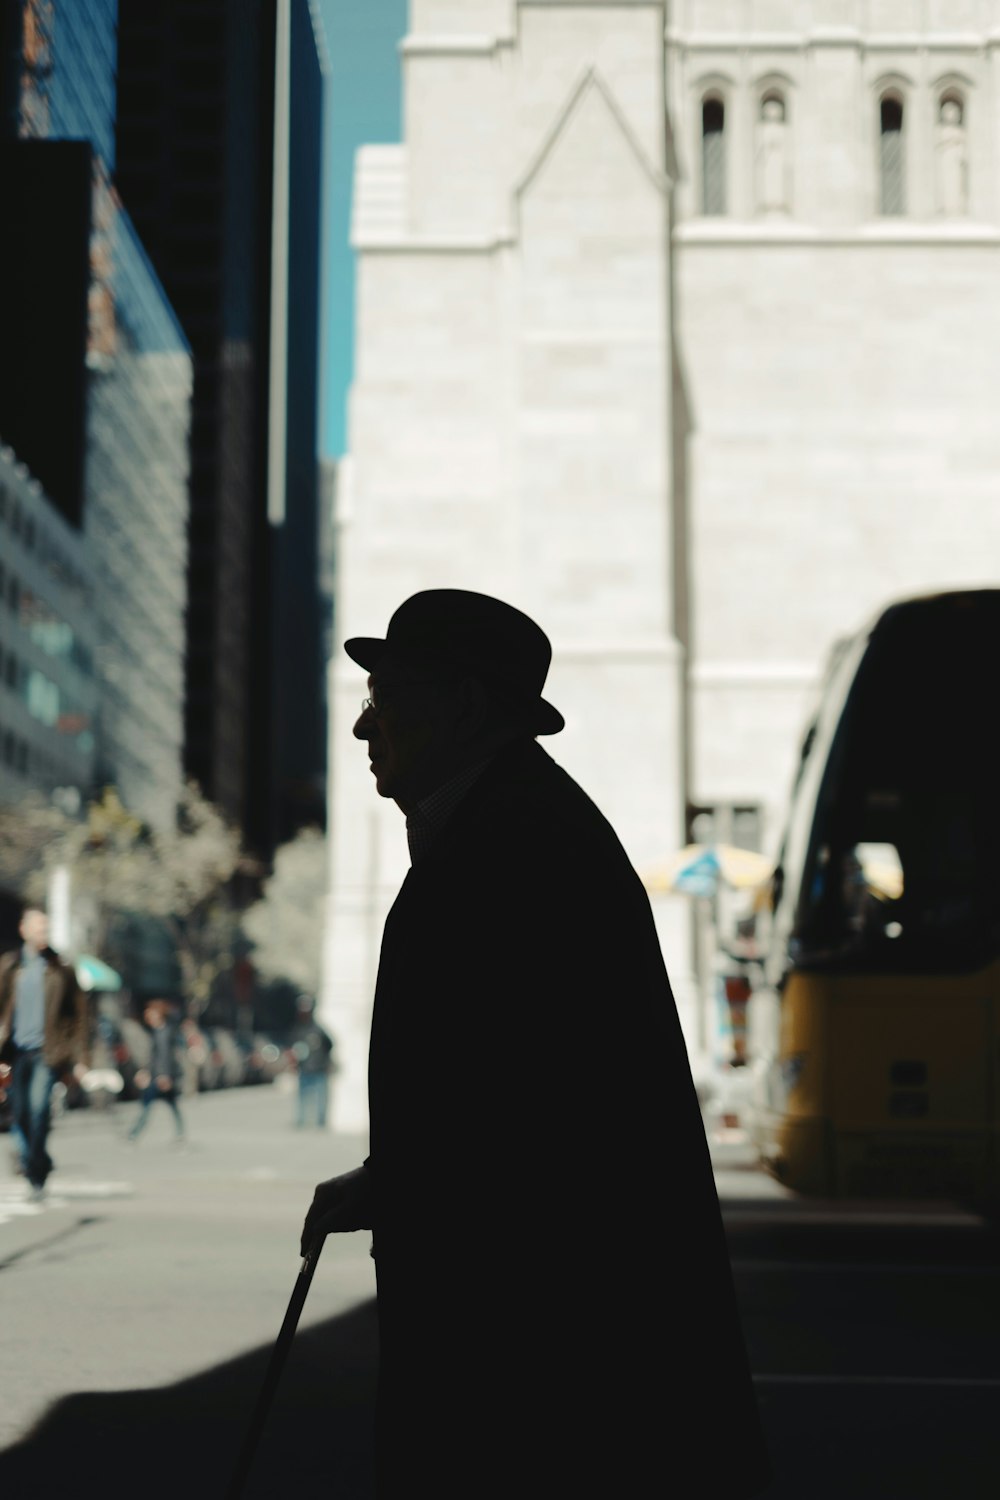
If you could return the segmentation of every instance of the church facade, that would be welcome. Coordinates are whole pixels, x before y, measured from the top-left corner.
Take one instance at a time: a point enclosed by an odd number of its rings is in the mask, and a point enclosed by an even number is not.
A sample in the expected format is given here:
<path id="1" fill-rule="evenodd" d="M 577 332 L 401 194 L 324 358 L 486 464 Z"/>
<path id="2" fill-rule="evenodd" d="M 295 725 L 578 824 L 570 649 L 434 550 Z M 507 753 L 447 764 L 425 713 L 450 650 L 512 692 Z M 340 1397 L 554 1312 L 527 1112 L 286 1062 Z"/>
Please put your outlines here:
<path id="1" fill-rule="evenodd" d="M 350 634 L 380 634 L 402 598 L 423 587 L 464 586 L 501 595 L 539 620 L 555 647 L 547 694 L 566 715 L 567 730 L 545 746 L 607 812 L 638 869 L 662 860 L 693 835 L 773 848 L 805 713 L 830 644 L 898 593 L 989 580 L 1000 545 L 1000 428 L 992 411 L 1000 364 L 995 286 L 1000 246 L 1000 0 L 558 0 L 412 0 L 404 60 L 404 142 L 358 153 L 353 229 L 357 258 L 356 360 L 347 456 L 339 467 L 336 613 L 331 670 L 331 889 L 323 1012 L 341 1048 L 338 1129 L 365 1128 L 364 1069 L 381 925 L 408 866 L 403 815 L 376 798 L 363 748 L 350 737 L 366 684 L 340 648 Z M 689 911 L 680 897 L 652 899 L 692 1056 L 711 1045 L 691 970 Z"/>
<path id="2" fill-rule="evenodd" d="M 673 240 L 677 339 L 687 411 L 687 489 L 673 499 L 686 508 L 691 621 L 688 661 L 692 774 L 689 796 L 718 828 L 746 825 L 773 849 L 816 673 L 834 642 L 896 596 L 997 581 L 1000 554 L 1000 426 L 994 414 L 1000 367 L 1000 3 L 984 0 L 673 0 L 668 33 L 668 97 L 680 168 Z"/>

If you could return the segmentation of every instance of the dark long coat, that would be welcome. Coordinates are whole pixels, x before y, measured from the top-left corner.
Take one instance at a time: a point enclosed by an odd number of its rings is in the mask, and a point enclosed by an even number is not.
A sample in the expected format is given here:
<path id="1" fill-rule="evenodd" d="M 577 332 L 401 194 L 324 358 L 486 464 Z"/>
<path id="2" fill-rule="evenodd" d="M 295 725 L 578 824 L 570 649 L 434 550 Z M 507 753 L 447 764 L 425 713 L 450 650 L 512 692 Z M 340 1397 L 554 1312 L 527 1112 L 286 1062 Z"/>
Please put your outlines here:
<path id="1" fill-rule="evenodd" d="M 378 1285 L 380 1364 L 377 1440 L 380 1500 L 429 1493 L 439 1500 L 666 1497 L 680 1492 L 737 1499 L 760 1491 L 768 1472 L 701 1115 L 647 897 L 612 828 L 586 795 L 533 740 L 502 750 L 453 814 L 430 853 L 409 872 L 385 924 L 372 1028 L 369 1075 L 374 1250 Z"/>

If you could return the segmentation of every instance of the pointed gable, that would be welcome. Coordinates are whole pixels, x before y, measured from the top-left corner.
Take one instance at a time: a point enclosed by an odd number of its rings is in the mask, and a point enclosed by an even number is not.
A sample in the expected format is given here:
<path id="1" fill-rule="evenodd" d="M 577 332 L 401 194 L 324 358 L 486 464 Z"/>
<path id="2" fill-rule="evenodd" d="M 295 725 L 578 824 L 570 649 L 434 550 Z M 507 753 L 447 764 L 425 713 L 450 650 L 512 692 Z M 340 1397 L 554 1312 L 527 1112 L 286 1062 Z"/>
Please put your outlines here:
<path id="1" fill-rule="evenodd" d="M 662 193 L 669 192 L 671 177 L 660 171 L 647 155 L 610 87 L 596 67 L 588 67 L 569 94 L 536 153 L 515 185 L 515 194 L 519 198 L 528 192 L 548 161 L 558 153 L 561 145 L 579 123 L 578 117 L 594 103 L 603 108 L 607 125 L 619 135 L 638 168 L 647 176 L 651 185 Z M 672 160 L 667 170 L 674 166 Z"/>
<path id="2" fill-rule="evenodd" d="M 542 329 L 556 326 L 642 332 L 659 305 L 670 180 L 650 162 L 597 70 L 589 69 L 576 85 L 515 190 L 517 230 L 521 245 L 524 306 L 529 323 Z"/>

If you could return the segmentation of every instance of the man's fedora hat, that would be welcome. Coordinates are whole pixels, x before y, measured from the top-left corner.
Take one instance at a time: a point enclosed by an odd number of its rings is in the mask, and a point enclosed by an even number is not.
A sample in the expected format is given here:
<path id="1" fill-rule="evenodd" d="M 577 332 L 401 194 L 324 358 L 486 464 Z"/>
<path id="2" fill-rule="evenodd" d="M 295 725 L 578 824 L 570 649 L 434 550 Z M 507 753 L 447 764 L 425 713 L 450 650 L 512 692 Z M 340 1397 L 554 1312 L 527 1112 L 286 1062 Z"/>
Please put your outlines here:
<path id="1" fill-rule="evenodd" d="M 344 642 L 346 654 L 367 671 L 372 672 L 387 651 L 404 660 L 427 658 L 467 669 L 510 706 L 523 713 L 533 735 L 555 734 L 565 727 L 562 715 L 540 696 L 552 657 L 550 640 L 534 621 L 511 605 L 487 595 L 458 589 L 423 590 L 404 601 L 391 616 L 385 638 L 354 637 Z"/>

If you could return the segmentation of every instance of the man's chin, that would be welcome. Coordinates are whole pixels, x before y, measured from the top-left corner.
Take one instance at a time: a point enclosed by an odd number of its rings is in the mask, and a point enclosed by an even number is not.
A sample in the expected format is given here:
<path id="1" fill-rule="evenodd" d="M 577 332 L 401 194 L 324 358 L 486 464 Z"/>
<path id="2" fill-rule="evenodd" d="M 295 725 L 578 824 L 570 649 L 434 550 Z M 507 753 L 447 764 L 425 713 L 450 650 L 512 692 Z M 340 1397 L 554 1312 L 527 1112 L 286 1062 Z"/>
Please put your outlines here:
<path id="1" fill-rule="evenodd" d="M 375 788 L 380 797 L 392 799 L 394 795 L 393 786 L 393 779 L 390 773 L 375 763 L 372 770 Z"/>

